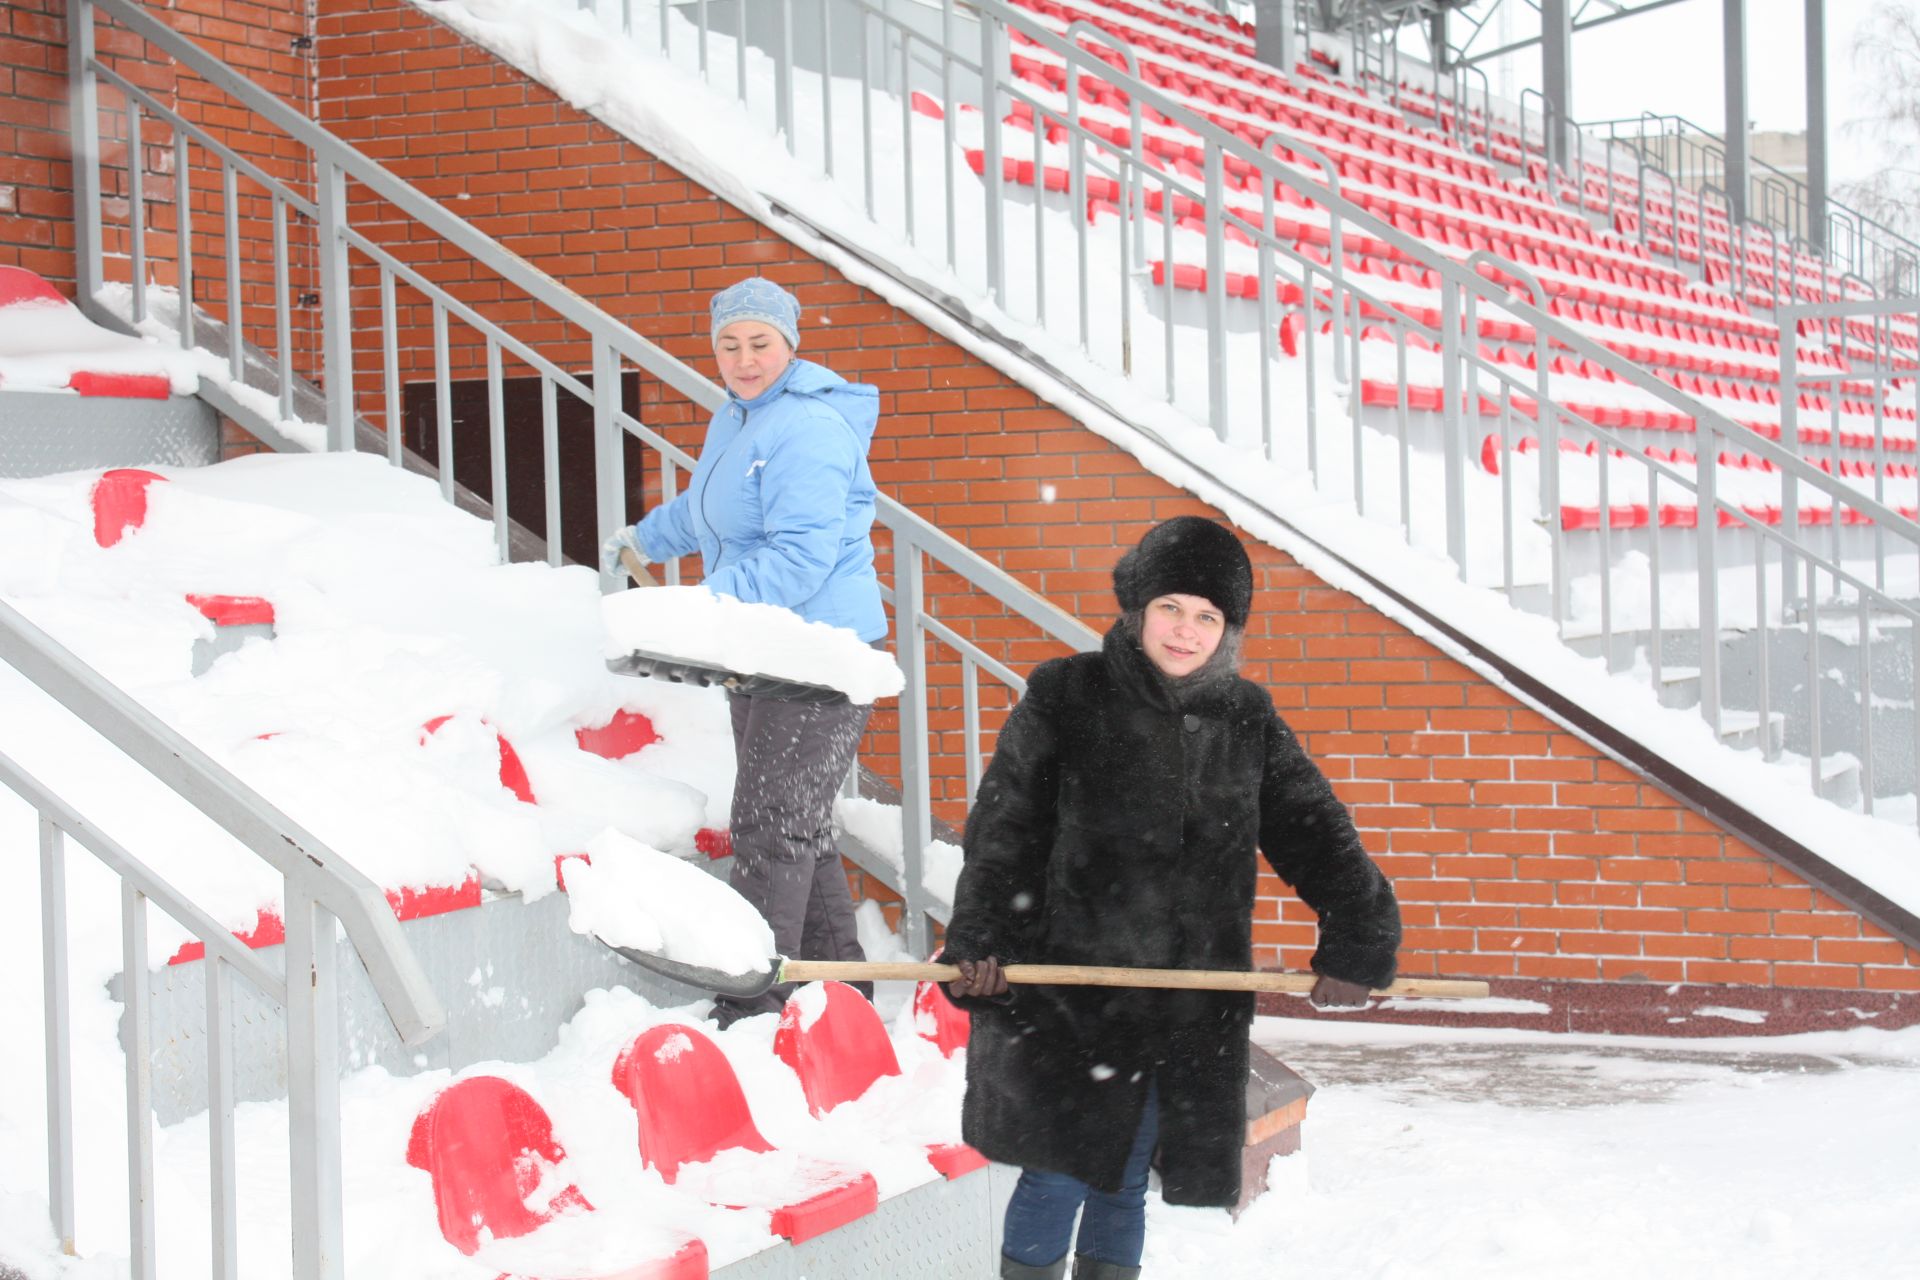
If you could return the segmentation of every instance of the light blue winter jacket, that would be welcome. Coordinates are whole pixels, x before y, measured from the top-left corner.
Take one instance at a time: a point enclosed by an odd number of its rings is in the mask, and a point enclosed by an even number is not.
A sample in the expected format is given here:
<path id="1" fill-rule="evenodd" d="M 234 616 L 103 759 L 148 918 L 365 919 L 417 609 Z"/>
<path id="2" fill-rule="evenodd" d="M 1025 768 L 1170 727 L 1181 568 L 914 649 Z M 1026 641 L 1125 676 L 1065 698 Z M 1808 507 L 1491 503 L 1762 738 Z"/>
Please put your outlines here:
<path id="1" fill-rule="evenodd" d="M 636 524 L 637 541 L 650 559 L 661 562 L 699 550 L 709 590 L 745 601 L 785 606 L 805 618 L 851 629 L 866 642 L 887 634 L 870 537 L 877 497 L 866 456 L 878 419 L 878 389 L 849 382 L 821 366 L 797 357 L 775 383 L 750 401 L 733 396 L 715 413 L 686 491 Z"/>

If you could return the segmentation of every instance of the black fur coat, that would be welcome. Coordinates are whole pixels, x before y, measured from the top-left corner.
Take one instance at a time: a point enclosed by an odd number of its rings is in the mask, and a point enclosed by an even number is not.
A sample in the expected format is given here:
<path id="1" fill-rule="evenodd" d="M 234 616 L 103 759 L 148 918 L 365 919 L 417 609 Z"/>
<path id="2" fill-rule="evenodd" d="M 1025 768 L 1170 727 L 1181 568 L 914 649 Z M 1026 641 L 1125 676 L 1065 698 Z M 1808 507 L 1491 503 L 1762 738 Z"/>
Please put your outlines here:
<path id="1" fill-rule="evenodd" d="M 1042 663 L 1002 731 L 964 832 L 965 860 L 943 958 L 1224 970 L 1249 970 L 1257 850 L 1320 916 L 1315 971 L 1377 987 L 1392 980 L 1401 925 L 1391 886 L 1363 849 L 1348 813 L 1259 687 L 1225 668 L 1170 682 L 1142 654 L 1130 621 L 1110 631 L 1103 651 Z M 1064 1173 L 1102 1189 L 1117 1190 L 1150 1083 L 1158 1082 L 1162 1194 L 1169 1204 L 1232 1205 L 1239 1193 L 1251 994 L 1022 986 L 1004 1003 L 974 1000 L 963 1125 L 966 1142 L 996 1161 Z"/>

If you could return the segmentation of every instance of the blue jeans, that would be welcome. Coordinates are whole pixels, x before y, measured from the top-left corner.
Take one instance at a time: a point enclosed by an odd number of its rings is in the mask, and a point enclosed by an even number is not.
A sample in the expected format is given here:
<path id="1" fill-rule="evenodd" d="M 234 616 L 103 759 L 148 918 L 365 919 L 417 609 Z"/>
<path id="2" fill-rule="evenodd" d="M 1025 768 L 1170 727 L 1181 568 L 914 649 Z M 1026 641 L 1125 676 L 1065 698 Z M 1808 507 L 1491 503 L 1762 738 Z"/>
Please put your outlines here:
<path id="1" fill-rule="evenodd" d="M 1149 1163 L 1158 1137 L 1157 1090 L 1150 1086 L 1141 1122 L 1126 1164 L 1122 1187 L 1113 1193 L 1099 1191 L 1067 1175 L 1031 1169 L 1024 1169 L 1007 1207 L 1004 1226 L 1003 1255 L 1028 1266 L 1045 1267 L 1065 1256 L 1077 1212 L 1081 1218 L 1074 1252 L 1119 1266 L 1138 1267 L 1144 1250 L 1146 1196 Z"/>

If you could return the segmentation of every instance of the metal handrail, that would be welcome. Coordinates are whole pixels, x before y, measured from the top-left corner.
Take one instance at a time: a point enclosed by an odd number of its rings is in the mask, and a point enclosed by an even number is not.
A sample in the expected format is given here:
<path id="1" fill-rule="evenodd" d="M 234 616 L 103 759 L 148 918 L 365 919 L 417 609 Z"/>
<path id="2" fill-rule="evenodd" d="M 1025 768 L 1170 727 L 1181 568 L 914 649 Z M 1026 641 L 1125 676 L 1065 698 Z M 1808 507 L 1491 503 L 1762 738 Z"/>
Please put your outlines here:
<path id="1" fill-rule="evenodd" d="M 96 5 L 257 114 L 276 129 L 310 147 L 320 165 L 321 188 L 338 192 L 349 178 L 430 229 L 495 274 L 589 335 L 595 351 L 595 375 L 585 383 L 349 226 L 340 211 L 328 235 L 325 197 L 310 202 L 255 167 L 249 175 L 278 199 L 322 223 L 322 259 L 347 246 L 373 260 L 383 272 L 383 289 L 401 279 L 434 303 L 441 330 L 448 315 L 459 318 L 487 340 L 491 350 L 509 350 L 559 388 L 593 404 L 602 457 L 620 429 L 659 451 L 665 476 L 691 469 L 693 459 L 594 388 L 611 384 L 622 359 L 648 371 L 693 404 L 710 411 L 726 401 L 722 390 L 692 369 L 310 121 L 126 0 L 93 0 Z M 893 533 L 897 548 L 915 551 L 974 588 L 991 594 L 1011 611 L 1069 649 L 1097 648 L 1098 634 L 890 497 L 879 495 L 875 520 Z M 90 63 L 94 70 L 153 113 L 200 142 L 216 141 L 106 68 Z M 337 449 L 350 436 L 353 403 L 350 393 L 329 399 L 329 444 Z M 603 484 L 598 501 L 599 531 L 607 534 L 624 522 L 624 494 Z M 93 245 L 97 281 L 99 232 L 96 209 L 89 226 L 83 226 L 83 243 Z M 351 368 L 350 354 L 327 344 L 327 368 Z M 322 266 L 323 291 L 341 269 Z M 444 369 L 444 332 L 439 333 L 438 367 Z M 504 522 L 504 503 L 496 503 L 496 523 Z M 450 483 L 450 469 L 442 467 L 442 488 Z M 919 849 L 909 840 L 908 858 L 917 858 Z M 390 450 L 398 451 L 397 433 L 390 433 Z M 350 384 L 350 378 L 328 378 L 329 384 Z"/>
<path id="2" fill-rule="evenodd" d="M 1920 274 L 1900 264 L 1920 262 L 1920 244 L 1893 228 L 1828 195 L 1826 228 L 1812 228 L 1807 223 L 1812 202 L 1806 182 L 1757 157 L 1749 157 L 1749 186 L 1781 192 L 1782 217 L 1757 217 L 1750 208 L 1745 221 L 1777 233 L 1811 239 L 1816 231 L 1823 232 L 1824 258 L 1844 263 L 1847 268 L 1872 274 L 1867 257 L 1893 260 L 1894 273 L 1882 283 L 1908 295 L 1920 290 Z M 1578 122 L 1575 127 L 1583 131 L 1608 130 L 1608 137 L 1642 154 L 1656 150 L 1664 159 L 1670 145 L 1678 155 L 1691 148 L 1705 160 L 1718 160 L 1714 172 L 1725 174 L 1725 139 L 1679 114 L 1643 112 L 1637 117 Z M 1691 182 L 1714 180 L 1705 163 L 1694 174 Z M 1844 254 L 1832 233 L 1840 228 L 1849 233 Z M 1760 201 L 1763 211 L 1772 207 L 1771 201 Z M 1684 182 L 1679 166 L 1672 166 Z"/>
<path id="3" fill-rule="evenodd" d="M 381 890 L 310 832 L 10 607 L 0 602 L 0 659 L 281 874 L 286 928 L 285 979 L 275 975 L 212 918 L 17 763 L 0 754 L 0 780 L 39 815 L 48 1134 L 48 1200 L 52 1225 L 66 1252 L 74 1252 L 75 1180 L 64 838 L 76 840 L 119 877 L 121 889 L 132 1274 L 150 1279 L 156 1266 L 146 903 L 156 903 L 205 945 L 214 1257 L 218 1276 L 233 1277 L 237 1271 L 237 1183 L 232 1114 L 231 980 L 235 972 L 285 1009 L 290 1130 L 289 1158 L 294 1207 L 294 1274 L 303 1279 L 337 1274 L 341 1223 L 323 1207 L 338 1200 L 340 1138 L 335 920 L 360 958 L 402 1043 L 415 1046 L 444 1029 L 447 1017 Z"/>
<path id="4" fill-rule="evenodd" d="M 1342 364 L 1359 365 L 1359 315 L 1373 315 L 1394 341 L 1401 382 L 1395 406 L 1401 462 L 1401 518 L 1407 525 L 1412 511 L 1406 476 L 1408 413 L 1404 374 L 1410 335 L 1438 342 L 1442 353 L 1446 431 L 1446 537 L 1448 554 L 1463 564 L 1466 545 L 1459 397 L 1463 376 L 1471 383 L 1467 404 L 1482 385 L 1498 393 L 1504 449 L 1516 404 L 1531 400 L 1543 437 L 1552 443 L 1565 428 L 1607 452 L 1628 447 L 1623 439 L 1555 398 L 1547 354 L 1561 351 L 1694 420 L 1701 460 L 1693 478 L 1647 458 L 1647 488 L 1694 495 L 1697 513 L 1701 631 L 1714 635 L 1720 602 L 1710 588 L 1721 519 L 1730 521 L 1730 533 L 1764 528 L 1760 542 L 1838 592 L 1861 584 L 1829 551 L 1813 547 L 1816 532 L 1789 520 L 1783 529 L 1768 528 L 1720 497 L 1717 475 L 1721 443 L 1776 471 L 1795 494 L 1801 484 L 1828 498 L 1836 521 L 1842 507 L 1874 521 L 1877 552 L 1883 563 L 1888 542 L 1909 557 L 1920 549 L 1920 529 L 1887 504 L 1816 468 L 1793 447 L 1778 445 L 1579 333 L 1550 312 L 1536 279 L 1531 306 L 1505 294 L 1486 294 L 1482 270 L 1507 280 L 1532 279 L 1516 264 L 1478 253 L 1462 266 L 1364 209 L 1342 186 L 1339 165 L 1284 129 L 1270 138 L 1260 155 L 1195 110 L 1153 88 L 1143 78 L 1154 54 L 1124 59 L 1124 68 L 1079 47 L 1077 21 L 1061 34 L 995 0 L 980 0 L 983 27 L 1016 30 L 1027 45 L 1050 53 L 1066 70 L 1067 100 L 1064 108 L 995 72 L 993 93 L 1028 113 L 1033 121 L 1035 181 L 1044 159 L 1041 136 L 1062 127 L 1073 150 L 1068 185 L 1071 208 L 1082 204 L 1089 170 L 1121 181 L 1122 203 L 1135 209 L 1141 185 L 1151 184 L 1159 198 L 1167 262 L 1172 260 L 1168 209 L 1179 199 L 1192 199 L 1205 220 L 1210 410 L 1220 431 L 1217 370 L 1224 286 L 1220 248 L 1223 231 L 1255 245 L 1261 262 L 1257 290 L 1263 331 L 1272 334 L 1271 291 L 1295 272 L 1309 319 L 1303 332 L 1308 393 L 1307 472 L 1320 477 L 1313 354 L 1318 317 L 1331 314 L 1342 331 L 1334 339 L 1337 378 Z M 1274 238 L 1271 189 L 1276 182 L 1299 192 L 1328 213 L 1329 238 L 1337 247 L 1343 235 L 1371 238 L 1376 249 L 1415 263 L 1440 280 L 1443 319 L 1437 330 L 1398 312 L 1362 278 L 1344 271 L 1344 254 L 1336 249 L 1324 267 Z M 1483 301 L 1532 326 L 1536 352 L 1533 387 L 1477 351 L 1474 315 Z M 1143 152 L 1138 120 L 1142 105 L 1169 126 L 1199 140 L 1205 156 L 1200 179 L 1153 171 Z M 1124 148 L 1083 130 L 1075 78 L 1093 75 L 1121 93 L 1132 125 Z M 1547 506 L 1559 487 L 1560 451 L 1550 446 L 1542 459 L 1542 523 L 1553 531 L 1551 586 L 1555 621 L 1565 624 L 1569 582 L 1558 508 Z M 1227 156 L 1251 167 L 1266 189 L 1258 226 L 1223 201 L 1216 176 Z M 996 106 L 987 113 L 985 181 L 989 194 L 984 213 L 991 243 L 1000 243 L 999 161 Z M 1713 652 L 1704 646 L 1702 715 L 1718 727 L 1722 711 Z M 1645 239 L 1649 179 L 1665 176 L 1643 156 L 1625 150 L 1640 174 L 1636 193 L 1640 236 Z M 1327 178 L 1319 185 L 1269 156 L 1277 145 L 1320 162 Z M 1747 240 L 1736 227 L 1726 251 L 1730 287 L 1745 288 Z M 1352 394 L 1355 505 L 1366 508 L 1358 394 Z M 884 14 L 862 5 L 863 17 L 902 40 L 920 39 Z M 1600 574 L 1602 641 L 1612 634 L 1611 575 Z M 1653 664 L 1660 664 L 1659 583 L 1651 583 Z M 1273 457 L 1266 365 L 1262 362 L 1262 438 Z M 950 46 L 935 52 L 945 63 L 979 71 L 961 48 Z M 1513 527 L 1503 524 L 1505 581 L 1513 584 Z M 1684 219 L 1674 207 L 1671 252 L 1678 275 Z M 1703 226 L 1711 193 L 1696 191 L 1692 196 L 1695 227 Z M 1866 599 L 1898 616 L 1906 607 L 1869 587 Z M 1604 565 L 1613 521 L 1609 503 L 1599 531 Z M 1128 25 L 1117 21 L 1099 23 L 1103 46 Z M 983 30 L 979 47 L 990 52 L 1002 48 L 992 30 Z M 1765 608 L 1764 573 L 1756 581 L 1756 611 Z M 1699 251 L 1712 262 L 1721 252 L 1704 237 Z M 1120 232 L 1123 244 L 1143 231 L 1137 220 Z M 1603 463 L 1598 479 L 1605 499 L 1611 469 Z M 1676 207 L 1682 190 L 1668 180 L 1667 191 Z M 1165 292 L 1171 313 L 1173 272 L 1168 269 Z M 1094 152 L 1095 161 L 1083 171 L 1085 149 Z M 1662 539 L 1656 536 L 1651 550 L 1657 563 Z M 1782 249 L 1776 236 L 1770 237 L 1776 261 Z M 1555 122 L 1543 116 L 1544 132 L 1550 136 Z M 1242 489 L 1241 494 L 1257 504 L 1263 499 Z M 1459 328 L 1464 308 L 1468 326 L 1463 336 Z M 1123 323 L 1131 303 L 1122 295 Z M 1776 267 L 1775 287 L 1786 280 Z M 1767 559 L 1756 557 L 1757 573 Z"/>

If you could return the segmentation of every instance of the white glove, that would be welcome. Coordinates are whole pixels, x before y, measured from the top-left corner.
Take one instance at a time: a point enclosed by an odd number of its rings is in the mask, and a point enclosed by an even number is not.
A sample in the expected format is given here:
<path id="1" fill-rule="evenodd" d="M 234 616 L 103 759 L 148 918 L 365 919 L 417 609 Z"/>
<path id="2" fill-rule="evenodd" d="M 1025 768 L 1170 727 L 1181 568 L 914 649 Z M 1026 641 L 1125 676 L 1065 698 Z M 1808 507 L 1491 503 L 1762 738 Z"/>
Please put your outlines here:
<path id="1" fill-rule="evenodd" d="M 616 577 L 625 577 L 625 569 L 621 557 L 622 551 L 631 551 L 644 566 L 652 562 L 637 541 L 635 526 L 625 526 L 607 539 L 601 547 L 601 568 L 603 573 Z"/>

